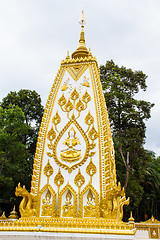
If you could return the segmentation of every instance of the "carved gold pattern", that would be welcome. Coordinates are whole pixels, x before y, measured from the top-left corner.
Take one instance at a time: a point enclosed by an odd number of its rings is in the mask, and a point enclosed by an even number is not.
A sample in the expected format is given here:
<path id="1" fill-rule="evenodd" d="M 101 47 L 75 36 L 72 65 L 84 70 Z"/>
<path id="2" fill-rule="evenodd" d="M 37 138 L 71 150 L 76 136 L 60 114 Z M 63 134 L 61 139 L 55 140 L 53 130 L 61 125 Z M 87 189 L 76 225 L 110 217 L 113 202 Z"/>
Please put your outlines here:
<path id="1" fill-rule="evenodd" d="M 88 65 L 84 64 L 85 65 L 81 64 L 75 64 L 77 65 L 73 65 L 73 67 L 71 66 L 67 67 L 67 70 L 72 77 L 75 81 L 79 81 L 78 80 L 87 69 L 88 67 Z"/>
<path id="2" fill-rule="evenodd" d="M 64 183 L 64 178 L 62 174 L 61 173 L 60 167 L 59 170 L 57 174 L 54 179 L 54 183 L 59 187 L 60 186 Z"/>
<path id="3" fill-rule="evenodd" d="M 86 79 L 86 76 L 84 76 L 84 81 L 82 85 L 82 86 L 89 87 L 90 87 L 89 81 L 88 83 L 89 78 Z"/>
<path id="4" fill-rule="evenodd" d="M 91 102 L 91 97 L 88 93 L 87 90 L 84 95 L 82 97 L 82 101 L 86 103 L 87 104 L 90 100 Z"/>
<path id="5" fill-rule="evenodd" d="M 84 110 L 85 108 L 85 107 L 82 101 L 81 100 L 80 98 L 75 107 L 78 112 L 80 112 Z"/>
<path id="6" fill-rule="evenodd" d="M 30 217 L 26 217 L 16 221 L 8 221 L 6 222 L 5 220 L 0 222 L 0 231 L 12 231 L 33 232 L 42 232 L 44 236 L 45 232 L 54 232 L 75 233 L 106 234 L 128 235 L 133 236 L 133 239 L 136 231 L 137 230 L 128 224 L 123 222 L 116 223 L 118 222 L 115 220 L 109 220 L 102 218 L 85 218 L 84 217 L 83 222 L 81 218 L 74 218 L 74 222 L 72 218 L 59 218 L 43 217 L 39 218 L 35 217 L 31 219 Z M 36 229 L 40 224 L 41 228 Z"/>
<path id="7" fill-rule="evenodd" d="M 45 176 L 50 177 L 53 173 L 53 169 L 51 165 L 49 159 L 48 161 L 45 167 L 44 166 L 44 171 L 43 171 L 45 175 Z"/>
<path id="8" fill-rule="evenodd" d="M 42 214 L 40 215 L 45 216 L 52 216 L 53 214 L 53 210 L 54 212 L 51 200 L 51 193 L 48 188 L 46 195 L 45 194 L 45 199 L 42 200 L 43 205 L 42 206 Z"/>
<path id="9" fill-rule="evenodd" d="M 83 175 L 81 174 L 80 167 L 77 174 L 75 177 L 74 181 L 75 185 L 79 188 L 85 183 L 85 179 Z"/>
<path id="10" fill-rule="evenodd" d="M 61 122 L 61 118 L 58 113 L 58 111 L 57 111 L 55 116 L 53 117 L 52 121 L 54 125 L 56 125 L 60 123 Z"/>
<path id="11" fill-rule="evenodd" d="M 87 204 L 88 205 L 84 206 L 84 217 L 96 217 L 96 209 L 95 202 L 95 198 L 90 188 L 87 195 Z"/>
<path id="12" fill-rule="evenodd" d="M 63 86 L 61 86 L 61 91 L 66 91 L 68 88 L 68 84 L 69 78 L 65 81 L 67 82 L 64 82 Z"/>
<path id="13" fill-rule="evenodd" d="M 76 120 L 74 115 L 73 114 L 72 118 L 66 125 L 59 134 L 54 143 L 51 156 L 53 156 L 56 163 L 61 167 L 67 170 L 71 173 L 72 171 L 73 170 L 80 166 L 84 164 L 84 163 L 87 159 L 89 154 L 89 143 L 87 135 L 85 133 L 81 127 Z M 63 135 L 72 124 L 74 124 L 79 131 L 82 135 L 85 141 L 86 145 L 86 150 L 84 155 L 82 159 L 78 162 L 71 166 L 65 164 L 61 162 L 59 158 L 57 156 L 57 145 L 59 141 Z"/>
<path id="14" fill-rule="evenodd" d="M 97 139 L 98 135 L 98 134 L 94 126 L 92 126 L 92 127 L 88 134 L 89 138 L 93 141 Z"/>
<path id="15" fill-rule="evenodd" d="M 38 214 L 42 216 L 46 216 L 55 217 L 56 215 L 56 196 L 55 192 L 50 184 L 46 184 L 41 190 L 38 195 L 38 202 L 36 203 L 37 211 L 40 213 Z M 40 211 L 40 205 L 42 209 L 42 214 Z M 44 196 L 44 195 L 45 193 L 45 197 L 42 196 Z M 42 198 L 43 197 L 43 200 Z"/>
<path id="16" fill-rule="evenodd" d="M 75 216 L 74 207 L 71 201 L 73 197 L 73 196 L 70 190 L 68 190 L 66 196 L 65 204 L 62 208 L 63 210 L 62 217 L 73 217 Z"/>
<path id="17" fill-rule="evenodd" d="M 56 132 L 54 131 L 53 127 L 53 125 L 47 135 L 48 140 L 52 142 L 56 137 Z"/>
<path id="18" fill-rule="evenodd" d="M 71 103 L 70 98 L 65 105 L 64 108 L 66 112 L 70 112 L 73 108 L 73 104 Z"/>
<path id="19" fill-rule="evenodd" d="M 95 165 L 93 164 L 92 159 L 91 157 L 90 162 L 87 167 L 86 170 L 87 173 L 90 177 L 90 182 L 92 185 L 92 178 L 94 174 L 95 174 L 97 170 Z"/>
<path id="20" fill-rule="evenodd" d="M 58 203 L 58 209 L 57 211 L 59 216 L 68 217 L 76 217 L 77 213 L 77 196 L 76 192 L 69 183 L 61 190 L 60 194 L 59 192 Z M 66 193 L 66 198 L 65 203 L 62 207 L 62 198 L 65 193 Z M 73 205 L 72 203 L 73 201 Z M 69 213 L 68 211 L 69 209 Z M 72 216 L 69 216 L 70 215 Z"/>
<path id="21" fill-rule="evenodd" d="M 61 158 L 63 161 L 70 162 L 74 162 L 80 159 L 81 157 L 81 150 L 74 149 L 76 148 L 74 147 L 80 144 L 79 138 L 76 137 L 76 133 L 73 127 L 68 131 L 68 138 L 66 139 L 65 140 L 63 144 L 67 146 L 68 147 L 64 150 L 61 150 Z"/>
<path id="22" fill-rule="evenodd" d="M 72 93 L 71 92 L 70 98 L 74 101 L 78 99 L 79 98 L 79 94 L 76 89 L 76 87 Z"/>
<path id="23" fill-rule="evenodd" d="M 67 101 L 65 97 L 64 96 L 64 92 L 60 98 L 59 97 L 58 103 L 61 107 L 65 105 Z"/>
<path id="24" fill-rule="evenodd" d="M 99 195 L 95 188 L 94 188 L 92 184 L 89 183 L 82 191 L 80 195 L 80 201 L 79 199 L 80 205 L 80 216 L 82 217 L 93 217 L 94 214 L 94 217 L 98 217 L 100 216 L 99 209 Z M 92 206 L 93 210 L 94 208 L 93 215 L 92 214 L 90 210 L 91 208 L 90 202 L 89 204 L 87 196 L 89 197 L 89 200 L 91 200 L 90 197 L 91 195 L 90 194 L 91 192 L 94 197 L 94 200 L 92 199 L 93 208 Z M 86 202 L 88 202 L 87 204 L 85 209 L 84 206 L 84 198 L 86 198 Z M 90 209 L 86 207 L 88 206 L 90 205 Z M 94 205 L 93 203 L 94 202 Z M 90 211 L 87 211 L 88 210 Z M 87 216 L 86 215 L 87 213 Z"/>
<path id="25" fill-rule="evenodd" d="M 92 115 L 90 113 L 90 111 L 89 111 L 85 118 L 85 123 L 90 126 L 90 125 L 94 123 L 94 119 Z"/>

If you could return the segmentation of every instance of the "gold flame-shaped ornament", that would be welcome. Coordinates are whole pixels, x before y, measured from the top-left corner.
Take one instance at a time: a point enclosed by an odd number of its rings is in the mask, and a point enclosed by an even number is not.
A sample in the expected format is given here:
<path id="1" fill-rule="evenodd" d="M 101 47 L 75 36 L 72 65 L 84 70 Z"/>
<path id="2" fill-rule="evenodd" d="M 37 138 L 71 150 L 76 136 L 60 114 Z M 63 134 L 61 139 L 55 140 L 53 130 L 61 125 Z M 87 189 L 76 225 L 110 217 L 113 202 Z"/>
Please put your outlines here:
<path id="1" fill-rule="evenodd" d="M 79 168 L 78 173 L 75 177 L 74 182 L 76 186 L 80 188 L 85 182 L 85 178 L 84 177 L 81 173 L 80 169 Z"/>
<path id="2" fill-rule="evenodd" d="M 56 125 L 60 123 L 61 122 L 61 118 L 58 113 L 58 111 L 57 111 L 55 116 L 53 117 L 52 121 L 54 125 Z"/>
<path id="3" fill-rule="evenodd" d="M 48 161 L 45 167 L 44 166 L 44 171 L 43 171 L 45 175 L 45 176 L 50 177 L 53 173 L 53 168 L 50 163 L 49 159 Z"/>

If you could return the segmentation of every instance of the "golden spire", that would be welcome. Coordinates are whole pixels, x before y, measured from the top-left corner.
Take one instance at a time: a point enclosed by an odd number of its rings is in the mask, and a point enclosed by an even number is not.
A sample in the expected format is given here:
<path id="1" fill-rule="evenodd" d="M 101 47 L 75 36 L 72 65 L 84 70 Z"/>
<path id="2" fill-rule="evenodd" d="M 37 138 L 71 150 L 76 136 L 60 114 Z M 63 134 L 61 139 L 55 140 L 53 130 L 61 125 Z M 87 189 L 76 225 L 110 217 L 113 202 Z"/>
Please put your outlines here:
<path id="1" fill-rule="evenodd" d="M 72 53 L 72 58 L 74 58 L 85 57 L 89 55 L 89 52 L 86 47 L 84 33 L 84 26 L 86 22 L 83 11 L 82 9 L 82 14 L 80 19 L 79 22 L 81 26 L 81 30 L 79 43 L 78 47 L 75 52 Z"/>

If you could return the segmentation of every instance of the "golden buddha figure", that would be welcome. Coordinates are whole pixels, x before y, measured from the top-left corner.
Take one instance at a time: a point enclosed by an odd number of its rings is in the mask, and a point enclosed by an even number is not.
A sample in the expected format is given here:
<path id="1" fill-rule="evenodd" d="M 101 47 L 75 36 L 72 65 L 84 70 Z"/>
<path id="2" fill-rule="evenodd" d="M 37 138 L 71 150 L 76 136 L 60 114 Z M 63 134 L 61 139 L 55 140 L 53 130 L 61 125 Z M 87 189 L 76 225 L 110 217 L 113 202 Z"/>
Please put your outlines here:
<path id="1" fill-rule="evenodd" d="M 72 204 L 72 197 L 73 197 L 71 192 L 69 189 L 66 195 L 65 205 L 62 207 L 63 211 L 63 212 L 62 216 L 65 217 L 74 217 L 75 213 L 74 212 L 74 208 Z"/>
<path id="2" fill-rule="evenodd" d="M 45 196 L 45 199 L 42 200 L 43 205 L 42 206 L 42 216 L 52 216 L 53 214 L 53 207 L 51 201 L 51 192 L 48 190 Z"/>
<path id="3" fill-rule="evenodd" d="M 87 196 L 87 204 L 88 205 L 84 206 L 84 217 L 96 217 L 96 212 L 95 201 L 95 197 L 93 195 L 92 191 L 89 189 Z"/>
<path id="4" fill-rule="evenodd" d="M 66 139 L 65 140 L 63 144 L 67 146 L 68 147 L 64 150 L 61 150 L 61 158 L 63 161 L 72 162 L 79 160 L 81 157 L 81 150 L 77 150 L 75 147 L 80 144 L 80 142 L 78 138 L 76 137 L 76 133 L 73 127 L 72 127 L 68 133 L 68 138 Z"/>

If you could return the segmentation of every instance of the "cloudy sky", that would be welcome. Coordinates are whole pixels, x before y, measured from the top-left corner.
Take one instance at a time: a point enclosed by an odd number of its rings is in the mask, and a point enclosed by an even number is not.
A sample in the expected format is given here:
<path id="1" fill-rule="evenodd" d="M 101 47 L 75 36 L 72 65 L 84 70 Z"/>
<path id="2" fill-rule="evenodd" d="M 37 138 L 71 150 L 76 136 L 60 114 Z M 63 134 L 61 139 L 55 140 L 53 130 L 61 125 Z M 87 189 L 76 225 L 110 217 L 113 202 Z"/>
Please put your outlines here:
<path id="1" fill-rule="evenodd" d="M 141 92 L 137 97 L 156 104 L 152 111 L 152 117 L 147 123 L 147 129 L 146 148 L 153 151 L 160 156 L 160 0 L 58 0 L 0 0 L 0 101 L 4 97 L 11 91 L 17 91 L 21 89 L 26 89 L 35 90 L 41 95 L 43 104 L 45 105 L 49 92 L 60 65 L 61 60 L 66 57 L 67 49 L 71 53 L 75 50 L 78 44 L 80 29 L 78 22 L 83 8 L 87 22 L 85 29 L 86 46 L 91 48 L 92 54 L 97 57 L 99 65 L 104 64 L 108 60 L 113 59 L 120 67 L 121 65 L 134 70 L 141 70 L 148 75 L 147 83 L 148 87 L 146 92 Z"/>

